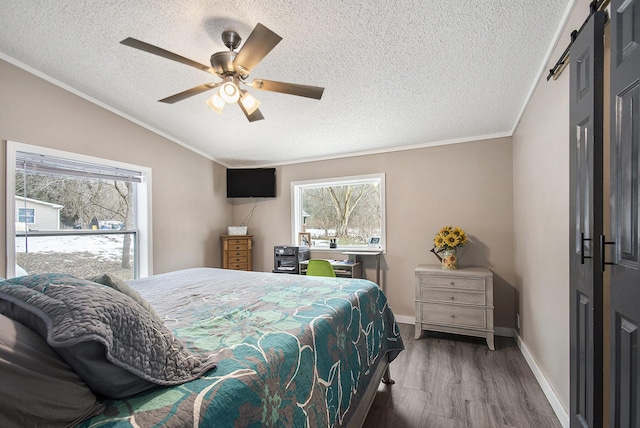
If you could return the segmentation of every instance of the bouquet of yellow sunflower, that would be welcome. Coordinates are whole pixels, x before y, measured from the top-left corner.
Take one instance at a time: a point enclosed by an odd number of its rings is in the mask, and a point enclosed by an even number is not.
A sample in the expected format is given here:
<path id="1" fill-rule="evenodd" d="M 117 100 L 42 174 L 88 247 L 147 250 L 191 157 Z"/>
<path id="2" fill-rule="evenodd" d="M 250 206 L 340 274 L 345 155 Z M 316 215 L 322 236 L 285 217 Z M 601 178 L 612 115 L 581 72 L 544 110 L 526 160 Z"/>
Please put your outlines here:
<path id="1" fill-rule="evenodd" d="M 464 246 L 467 242 L 467 237 L 465 232 L 459 227 L 446 226 L 441 228 L 434 238 L 434 246 L 442 250 L 452 249 Z"/>
<path id="2" fill-rule="evenodd" d="M 443 269 L 457 269 L 458 258 L 457 253 L 457 248 L 464 246 L 467 242 L 467 237 L 464 231 L 458 227 L 446 226 L 441 228 L 434 238 L 434 246 L 431 250 L 440 261 Z M 437 253 L 443 253 L 442 257 Z"/>

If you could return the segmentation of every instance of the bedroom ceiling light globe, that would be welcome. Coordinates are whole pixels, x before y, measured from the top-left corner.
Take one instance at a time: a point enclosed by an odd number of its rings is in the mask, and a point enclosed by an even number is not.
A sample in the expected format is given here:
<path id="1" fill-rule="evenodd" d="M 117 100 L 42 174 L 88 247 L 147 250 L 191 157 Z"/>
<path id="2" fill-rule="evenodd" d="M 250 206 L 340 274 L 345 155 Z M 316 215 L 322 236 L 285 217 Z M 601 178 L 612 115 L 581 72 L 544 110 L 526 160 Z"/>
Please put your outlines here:
<path id="1" fill-rule="evenodd" d="M 241 97 L 239 102 L 248 115 L 250 115 L 255 112 L 258 108 L 260 104 L 258 100 L 246 91 L 240 91 L 244 94 Z"/>
<path id="2" fill-rule="evenodd" d="M 226 81 L 221 87 L 219 91 L 219 95 L 226 103 L 231 104 L 235 103 L 239 100 L 240 94 L 238 87 L 232 82 Z"/>
<path id="3" fill-rule="evenodd" d="M 226 104 L 224 101 L 217 92 L 214 95 L 207 100 L 207 105 L 218 114 L 222 114 L 223 109 Z"/>

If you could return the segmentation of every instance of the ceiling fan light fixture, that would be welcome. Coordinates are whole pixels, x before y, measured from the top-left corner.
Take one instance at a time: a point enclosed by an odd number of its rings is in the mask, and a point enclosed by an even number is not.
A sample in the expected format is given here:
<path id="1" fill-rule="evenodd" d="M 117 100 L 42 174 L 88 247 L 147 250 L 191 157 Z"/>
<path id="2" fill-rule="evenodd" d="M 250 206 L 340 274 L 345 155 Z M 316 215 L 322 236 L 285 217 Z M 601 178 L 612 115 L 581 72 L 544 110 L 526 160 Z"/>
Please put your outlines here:
<path id="1" fill-rule="evenodd" d="M 240 93 L 239 89 L 233 82 L 227 81 L 221 87 L 219 91 L 219 95 L 225 103 L 232 104 L 238 102 L 240 97 Z"/>
<path id="2" fill-rule="evenodd" d="M 239 102 L 248 115 L 252 114 L 257 110 L 260 105 L 260 101 L 259 101 L 248 92 L 246 91 L 240 91 L 244 94 L 240 98 Z"/>
<path id="3" fill-rule="evenodd" d="M 217 91 L 214 95 L 207 100 L 207 105 L 218 114 L 222 114 L 223 109 L 226 104 L 224 100 L 221 97 Z"/>
<path id="4" fill-rule="evenodd" d="M 253 87 L 254 89 L 292 95 L 320 100 L 325 88 L 270 80 L 256 79 L 251 83 L 245 82 L 252 71 L 282 39 L 281 37 L 263 25 L 258 23 L 238 52 L 234 51 L 239 47 L 242 40 L 238 34 L 232 30 L 225 30 L 222 34 L 222 39 L 228 50 L 214 53 L 210 58 L 210 66 L 206 65 L 142 41 L 129 37 L 121 41 L 121 44 L 186 65 L 217 76 L 221 78 L 221 82 L 202 84 L 157 101 L 169 104 L 177 102 L 206 91 L 216 89 L 215 94 L 206 101 L 207 105 L 218 114 L 222 114 L 225 105 L 237 103 L 249 121 L 252 122 L 265 119 L 259 109 L 260 102 L 239 86 L 241 84 Z"/>

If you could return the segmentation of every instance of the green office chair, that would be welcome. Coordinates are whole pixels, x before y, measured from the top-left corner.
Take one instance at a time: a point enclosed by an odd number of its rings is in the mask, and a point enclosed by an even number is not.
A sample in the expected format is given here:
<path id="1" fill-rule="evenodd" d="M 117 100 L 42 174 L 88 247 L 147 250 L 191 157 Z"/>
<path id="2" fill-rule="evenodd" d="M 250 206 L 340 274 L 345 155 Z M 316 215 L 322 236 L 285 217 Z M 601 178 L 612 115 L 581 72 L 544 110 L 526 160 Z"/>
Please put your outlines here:
<path id="1" fill-rule="evenodd" d="M 320 259 L 310 259 L 308 265 L 306 275 L 311 276 L 336 277 L 334 270 L 330 262 L 326 260 Z"/>

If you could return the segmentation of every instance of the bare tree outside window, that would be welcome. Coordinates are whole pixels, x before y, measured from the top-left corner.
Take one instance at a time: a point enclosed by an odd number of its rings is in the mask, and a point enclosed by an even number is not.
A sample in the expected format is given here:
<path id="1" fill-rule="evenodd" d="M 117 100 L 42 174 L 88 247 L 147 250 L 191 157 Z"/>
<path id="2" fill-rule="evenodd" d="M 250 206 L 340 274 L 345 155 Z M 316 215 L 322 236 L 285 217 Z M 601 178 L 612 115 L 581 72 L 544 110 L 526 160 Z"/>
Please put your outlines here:
<path id="1" fill-rule="evenodd" d="M 63 231 L 82 230 L 134 230 L 134 183 L 127 181 L 120 181 L 28 172 L 17 170 L 15 177 L 15 195 L 31 202 L 61 205 L 59 216 L 59 230 Z M 30 225 L 25 225 L 26 235 L 15 242 L 20 245 L 21 251 L 16 252 L 18 265 L 28 273 L 42 273 L 52 271 L 69 273 L 78 276 L 89 276 L 107 272 L 115 274 L 123 279 L 130 279 L 134 277 L 132 261 L 132 235 L 127 233 L 104 236 L 77 236 L 74 242 L 82 242 L 82 250 L 69 253 L 47 248 L 47 251 L 34 251 L 33 248 L 43 247 L 42 240 L 56 240 L 60 245 L 59 250 L 63 249 L 66 237 L 38 237 L 32 232 L 47 232 Z M 119 255 L 116 261 L 113 254 L 106 254 L 106 248 L 120 247 Z M 97 255 L 89 249 L 101 250 Z M 31 243 L 32 252 L 27 244 L 27 238 Z"/>
<path id="2" fill-rule="evenodd" d="M 132 208 L 133 200 L 133 184 L 130 182 L 122 182 L 114 181 L 114 186 L 120 197 L 120 208 L 119 213 L 122 217 L 124 229 L 129 230 L 133 229 L 133 212 Z M 125 235 L 123 239 L 122 260 L 121 265 L 123 269 L 131 269 L 131 235 Z"/>
<path id="3" fill-rule="evenodd" d="M 300 230 L 311 233 L 312 241 L 312 246 L 319 247 L 328 246 L 331 241 L 336 240 L 339 247 L 359 247 L 366 246 L 369 238 L 382 235 L 384 229 L 383 224 L 384 219 L 383 182 L 379 175 L 372 178 L 368 176 L 364 178 L 352 178 L 327 180 L 325 185 L 321 181 L 312 183 L 294 184 L 294 196 L 297 200 L 297 209 L 294 215 Z"/>

